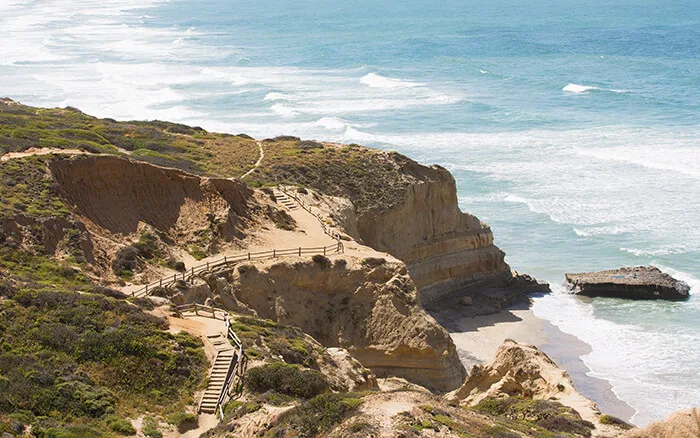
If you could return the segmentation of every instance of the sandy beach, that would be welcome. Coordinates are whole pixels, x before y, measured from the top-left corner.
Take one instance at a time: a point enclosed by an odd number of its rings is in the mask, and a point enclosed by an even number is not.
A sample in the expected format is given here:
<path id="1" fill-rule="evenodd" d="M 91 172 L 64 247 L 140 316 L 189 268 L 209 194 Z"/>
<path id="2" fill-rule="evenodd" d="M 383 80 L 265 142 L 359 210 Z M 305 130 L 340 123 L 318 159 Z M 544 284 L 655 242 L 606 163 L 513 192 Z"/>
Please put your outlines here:
<path id="1" fill-rule="evenodd" d="M 534 315 L 527 303 L 519 303 L 505 310 L 490 315 L 464 316 L 458 308 L 451 310 L 443 310 L 438 314 L 433 315 L 449 332 L 456 345 L 460 359 L 468 371 L 475 365 L 487 364 L 492 361 L 499 346 L 507 339 L 536 346 L 552 358 L 560 368 L 565 369 L 571 377 L 576 388 L 580 394 L 594 401 L 602 412 L 614 415 L 628 422 L 636 411 L 614 394 L 608 381 L 587 375 L 590 371 L 580 357 L 591 351 L 591 347 L 579 339 L 563 332 L 549 322 Z"/>

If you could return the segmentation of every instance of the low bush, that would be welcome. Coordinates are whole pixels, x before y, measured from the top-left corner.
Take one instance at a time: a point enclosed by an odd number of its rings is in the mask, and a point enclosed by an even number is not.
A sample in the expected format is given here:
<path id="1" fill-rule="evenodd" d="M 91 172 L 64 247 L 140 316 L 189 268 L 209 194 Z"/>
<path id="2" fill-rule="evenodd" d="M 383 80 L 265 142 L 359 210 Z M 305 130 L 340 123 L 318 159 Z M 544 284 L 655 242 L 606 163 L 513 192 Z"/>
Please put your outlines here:
<path id="1" fill-rule="evenodd" d="M 124 275 L 127 273 L 133 273 L 140 269 L 141 265 L 139 258 L 139 250 L 135 247 L 131 245 L 127 245 L 127 246 L 120 248 L 116 253 L 112 262 L 112 270 L 118 275 Z"/>
<path id="2" fill-rule="evenodd" d="M 502 399 L 490 398 L 482 400 L 474 409 L 487 414 L 505 417 L 509 419 L 535 425 L 547 430 L 554 432 L 570 433 L 586 437 L 591 436 L 591 431 L 595 426 L 590 422 L 583 420 L 576 411 L 557 402 L 546 400 L 526 400 L 519 397 L 509 397 Z"/>
<path id="3" fill-rule="evenodd" d="M 325 376 L 319 372 L 314 370 L 304 370 L 296 365 L 292 365 L 281 362 L 274 362 L 249 370 L 246 384 L 249 389 L 254 392 L 261 393 L 272 391 L 291 396 L 301 398 L 310 398 L 329 390 L 329 384 Z"/>
<path id="4" fill-rule="evenodd" d="M 330 268 L 332 264 L 331 260 L 328 257 L 318 254 L 312 257 L 313 262 L 318 265 L 323 269 L 326 269 Z"/>
<path id="5" fill-rule="evenodd" d="M 297 144 L 297 148 L 301 149 L 302 150 L 323 149 L 323 145 L 320 143 L 313 141 L 309 140 L 305 140 L 303 141 L 298 141 Z"/>
<path id="6" fill-rule="evenodd" d="M 173 425 L 177 428 L 180 433 L 183 433 L 189 430 L 193 429 L 197 427 L 197 415 L 187 412 L 176 412 L 171 414 L 167 418 L 167 422 Z"/>
<path id="7" fill-rule="evenodd" d="M 185 334 L 173 335 L 167 332 L 167 321 L 146 313 L 129 303 L 99 295 L 50 290 L 36 290 L 24 288 L 3 302 L 0 314 L 0 333 L 4 334 L 0 357 L 0 416 L 24 411 L 36 416 L 50 416 L 60 423 L 43 428 L 57 427 L 76 418 L 97 419 L 117 412 L 120 400 L 128 400 L 128 406 L 159 412 L 189 396 L 205 377 L 206 363 L 200 340 Z"/>
<path id="8" fill-rule="evenodd" d="M 102 286 L 94 286 L 92 289 L 92 293 L 106 296 L 117 299 L 126 299 L 128 296 L 122 292 L 117 290 Z"/>
<path id="9" fill-rule="evenodd" d="M 121 435 L 130 436 L 136 434 L 136 430 L 128 420 L 119 417 L 113 416 L 109 417 L 105 420 L 111 430 Z"/>
<path id="10" fill-rule="evenodd" d="M 363 259 L 361 262 L 362 265 L 371 268 L 375 268 L 384 265 L 387 261 L 383 258 L 379 258 L 370 257 Z"/>
<path id="11" fill-rule="evenodd" d="M 628 430 L 634 427 L 623 420 L 608 414 L 604 414 L 599 417 L 599 421 L 601 424 L 612 425 L 619 427 L 625 430 Z"/>

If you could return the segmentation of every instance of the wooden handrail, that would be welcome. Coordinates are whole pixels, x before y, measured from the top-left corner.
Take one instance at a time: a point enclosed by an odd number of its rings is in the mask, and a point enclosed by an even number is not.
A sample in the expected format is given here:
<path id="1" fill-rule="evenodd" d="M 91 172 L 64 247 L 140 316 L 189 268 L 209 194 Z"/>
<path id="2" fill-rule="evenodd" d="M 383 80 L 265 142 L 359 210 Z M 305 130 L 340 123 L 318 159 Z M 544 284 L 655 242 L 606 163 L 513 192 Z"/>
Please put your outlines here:
<path id="1" fill-rule="evenodd" d="M 293 199 L 305 210 L 317 219 L 321 225 L 322 229 L 325 234 L 338 241 L 340 241 L 340 235 L 337 233 L 333 233 L 327 225 L 320 216 L 312 211 L 310 207 L 308 207 L 301 198 L 294 194 L 288 191 L 282 186 L 278 184 L 276 188 L 289 197 Z"/>
<path id="2" fill-rule="evenodd" d="M 177 273 L 148 284 L 136 290 L 131 293 L 132 297 L 148 296 L 152 290 L 157 287 L 167 287 L 181 280 L 185 281 L 188 276 L 192 277 L 196 274 L 232 264 L 237 262 L 256 259 L 260 259 L 275 258 L 281 256 L 294 256 L 314 254 L 322 254 L 324 255 L 344 252 L 344 246 L 338 238 L 336 243 L 328 246 L 322 247 L 293 248 L 277 250 L 276 249 L 254 253 L 247 253 L 231 256 L 226 256 L 218 260 L 193 267 L 181 273 Z"/>

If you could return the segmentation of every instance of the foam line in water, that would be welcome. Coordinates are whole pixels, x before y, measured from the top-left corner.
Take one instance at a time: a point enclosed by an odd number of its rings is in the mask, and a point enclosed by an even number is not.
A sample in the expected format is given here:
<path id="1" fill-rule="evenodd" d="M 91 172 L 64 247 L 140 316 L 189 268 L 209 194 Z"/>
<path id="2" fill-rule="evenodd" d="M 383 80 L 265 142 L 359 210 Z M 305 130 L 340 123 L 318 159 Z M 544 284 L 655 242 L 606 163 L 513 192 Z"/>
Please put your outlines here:
<path id="1" fill-rule="evenodd" d="M 417 87 L 426 85 L 415 82 L 392 78 L 382 76 L 376 73 L 369 73 L 360 79 L 361 83 L 373 88 L 380 88 L 389 89 L 396 88 Z"/>

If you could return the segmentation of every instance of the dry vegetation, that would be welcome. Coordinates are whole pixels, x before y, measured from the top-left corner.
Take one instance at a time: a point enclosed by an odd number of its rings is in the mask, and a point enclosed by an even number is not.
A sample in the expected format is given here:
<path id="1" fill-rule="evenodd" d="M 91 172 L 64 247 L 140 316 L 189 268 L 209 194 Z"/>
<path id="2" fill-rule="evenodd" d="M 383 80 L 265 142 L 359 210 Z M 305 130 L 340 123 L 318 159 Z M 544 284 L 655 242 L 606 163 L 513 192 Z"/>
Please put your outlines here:
<path id="1" fill-rule="evenodd" d="M 99 119 L 85 114 L 74 108 L 58 109 L 46 109 L 30 107 L 7 100 L 0 100 L 0 155 L 10 152 L 20 152 L 33 147 L 83 150 L 90 153 L 125 154 L 136 160 L 211 176 L 230 177 L 240 176 L 252 167 L 259 155 L 258 144 L 247 136 L 209 133 L 201 128 L 160 121 L 144 122 L 120 122 L 110 119 Z"/>

